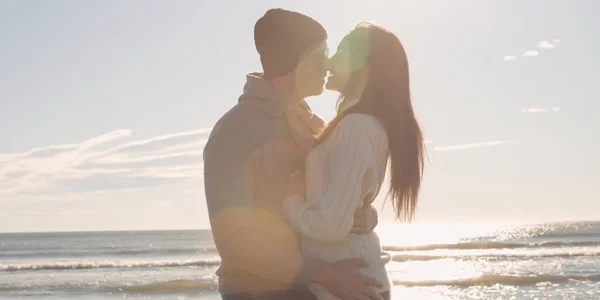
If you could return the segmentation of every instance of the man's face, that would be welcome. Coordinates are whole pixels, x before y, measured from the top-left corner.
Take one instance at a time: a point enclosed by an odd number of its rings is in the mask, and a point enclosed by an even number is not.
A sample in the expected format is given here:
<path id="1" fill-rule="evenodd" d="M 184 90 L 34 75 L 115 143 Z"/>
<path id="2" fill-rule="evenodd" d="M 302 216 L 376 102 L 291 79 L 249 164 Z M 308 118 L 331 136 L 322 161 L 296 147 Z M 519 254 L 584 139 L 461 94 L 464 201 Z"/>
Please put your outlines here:
<path id="1" fill-rule="evenodd" d="M 325 41 L 309 49 L 302 57 L 294 73 L 296 82 L 296 89 L 299 95 L 303 98 L 311 96 L 320 95 L 324 89 L 325 79 L 327 75 L 328 53 L 327 45 Z"/>

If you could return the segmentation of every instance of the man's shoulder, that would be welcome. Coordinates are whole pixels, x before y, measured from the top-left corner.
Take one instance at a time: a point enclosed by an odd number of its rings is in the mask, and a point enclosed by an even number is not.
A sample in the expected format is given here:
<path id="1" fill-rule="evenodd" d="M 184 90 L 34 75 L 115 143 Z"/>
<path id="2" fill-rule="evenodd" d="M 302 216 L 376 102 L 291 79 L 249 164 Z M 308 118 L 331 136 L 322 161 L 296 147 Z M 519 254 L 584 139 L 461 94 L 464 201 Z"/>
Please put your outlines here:
<path id="1" fill-rule="evenodd" d="M 234 144 L 243 140 L 247 139 L 249 135 L 255 134 L 261 131 L 272 123 L 273 117 L 243 102 L 238 104 L 237 104 L 224 114 L 215 124 L 209 136 L 206 147 L 215 142 L 225 141 L 228 144 Z"/>

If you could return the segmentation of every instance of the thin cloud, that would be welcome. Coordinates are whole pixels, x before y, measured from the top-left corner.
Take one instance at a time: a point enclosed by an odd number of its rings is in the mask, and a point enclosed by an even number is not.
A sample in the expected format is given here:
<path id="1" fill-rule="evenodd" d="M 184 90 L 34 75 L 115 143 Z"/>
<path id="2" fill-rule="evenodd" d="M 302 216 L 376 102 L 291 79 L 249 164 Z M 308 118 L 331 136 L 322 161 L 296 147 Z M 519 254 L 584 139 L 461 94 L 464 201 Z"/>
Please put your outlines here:
<path id="1" fill-rule="evenodd" d="M 545 50 L 557 48 L 561 41 L 560 39 L 553 39 L 549 40 L 544 40 L 540 41 L 536 44 L 536 48 L 541 50 Z M 541 53 L 537 50 L 532 49 L 525 51 L 522 55 L 525 57 L 536 57 Z M 517 57 L 513 55 L 507 55 L 505 56 L 504 57 L 504 61 L 513 61 L 517 59 Z"/>
<path id="2" fill-rule="evenodd" d="M 11 178 L 16 179 L 21 178 L 27 175 L 32 173 L 31 171 L 27 170 L 18 170 L 20 171 L 15 171 L 5 172 L 4 175 L 7 178 Z"/>
<path id="3" fill-rule="evenodd" d="M 537 47 L 537 48 L 542 49 L 552 49 L 557 47 L 557 44 L 555 43 L 549 42 L 551 41 L 544 41 L 546 40 L 538 42 Z"/>
<path id="4" fill-rule="evenodd" d="M 89 192 L 133 190 L 140 188 L 172 184 L 200 177 L 202 173 L 202 150 L 211 129 L 204 129 L 175 133 L 154 137 L 149 139 L 120 142 L 119 140 L 132 136 L 131 130 L 121 129 L 113 131 L 72 144 L 62 144 L 36 148 L 20 153 L 0 154 L 0 200 L 9 196 L 16 197 L 26 195 L 65 197 Z M 110 144 L 114 144 L 108 150 L 104 150 Z M 115 146 L 115 142 L 122 143 Z"/>
<path id="5" fill-rule="evenodd" d="M 527 108 L 523 108 L 522 107 L 521 112 L 528 113 L 545 113 L 550 111 L 555 112 L 557 112 L 561 110 L 562 109 L 558 106 L 554 106 L 550 108 L 551 109 L 540 107 Z"/>
<path id="6" fill-rule="evenodd" d="M 539 42 L 538 41 L 537 48 L 542 49 L 553 49 L 557 47 L 561 42 L 561 40 L 559 39 L 553 39 L 549 41 L 547 40 L 543 40 Z"/>
<path id="7" fill-rule="evenodd" d="M 84 149 L 90 149 L 94 147 L 108 142 L 114 140 L 130 136 L 131 134 L 131 130 L 126 129 L 123 129 L 114 131 L 95 137 L 89 139 L 81 143 L 81 148 Z"/>
<path id="8" fill-rule="evenodd" d="M 65 144 L 63 145 L 55 145 L 43 147 L 35 148 L 23 153 L 7 154 L 0 154 L 0 162 L 13 160 L 18 158 L 33 157 L 42 157 L 53 156 L 58 154 L 62 152 L 66 152 L 74 150 L 81 146 L 77 144 Z"/>
<path id="9" fill-rule="evenodd" d="M 169 134 L 144 140 L 129 142 L 111 149 L 106 152 L 122 152 L 135 153 L 153 151 L 184 146 L 188 146 L 191 144 L 203 142 L 203 140 L 210 131 L 210 129 L 201 129 L 199 130 Z"/>
<path id="10" fill-rule="evenodd" d="M 535 107 L 537 108 L 525 108 L 521 109 L 522 112 L 529 113 L 543 113 L 548 111 L 548 109 L 544 108 L 539 108 Z"/>
<path id="11" fill-rule="evenodd" d="M 465 144 L 449 146 L 439 146 L 434 148 L 435 151 L 445 151 L 462 150 L 480 148 L 484 147 L 488 147 L 502 145 L 512 143 L 511 141 L 507 141 L 497 140 L 499 141 L 494 141 L 484 142 Z"/>
<path id="12" fill-rule="evenodd" d="M 78 169 L 141 169 L 153 167 L 168 166 L 184 166 L 193 163 L 202 163 L 202 151 L 199 150 L 195 151 L 176 153 L 172 153 L 161 155 L 146 155 L 129 159 L 125 159 L 118 157 L 111 159 L 106 159 L 94 161 L 89 161 L 77 166 Z"/>

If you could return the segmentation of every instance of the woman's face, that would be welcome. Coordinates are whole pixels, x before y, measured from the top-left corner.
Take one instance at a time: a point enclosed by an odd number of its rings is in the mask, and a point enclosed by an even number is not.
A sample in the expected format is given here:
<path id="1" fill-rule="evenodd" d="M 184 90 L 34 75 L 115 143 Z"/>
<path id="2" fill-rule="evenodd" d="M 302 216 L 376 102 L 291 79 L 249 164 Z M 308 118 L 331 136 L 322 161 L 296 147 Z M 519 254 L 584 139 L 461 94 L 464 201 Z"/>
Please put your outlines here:
<path id="1" fill-rule="evenodd" d="M 355 30 L 347 35 L 340 43 L 335 54 L 329 59 L 329 75 L 326 87 L 329 90 L 341 92 L 345 89 L 353 73 L 358 72 L 363 69 L 366 63 L 366 59 L 368 54 L 365 36 L 366 31 L 360 30 Z"/>

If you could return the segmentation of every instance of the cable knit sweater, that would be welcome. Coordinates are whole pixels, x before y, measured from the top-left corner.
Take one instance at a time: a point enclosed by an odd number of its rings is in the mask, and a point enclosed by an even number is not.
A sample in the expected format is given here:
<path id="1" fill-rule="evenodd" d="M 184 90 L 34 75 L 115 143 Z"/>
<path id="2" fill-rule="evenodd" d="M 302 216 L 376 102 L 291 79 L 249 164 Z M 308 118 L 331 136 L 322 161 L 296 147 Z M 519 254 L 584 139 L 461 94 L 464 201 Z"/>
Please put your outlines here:
<path id="1" fill-rule="evenodd" d="M 390 256 L 382 251 L 380 242 L 376 233 L 362 234 L 350 234 L 353 223 L 353 216 L 356 209 L 365 205 L 370 205 L 379 192 L 384 179 L 389 153 L 386 131 L 375 117 L 364 114 L 349 114 L 342 119 L 332 134 L 310 151 L 307 157 L 305 173 L 307 188 L 306 198 L 299 195 L 290 196 L 284 202 L 284 212 L 292 227 L 303 235 L 302 244 L 303 255 L 309 257 L 317 257 L 323 261 L 334 262 L 349 258 L 363 258 L 371 267 L 362 270 L 363 274 L 373 278 L 385 285 L 376 292 L 388 291 L 391 285 L 385 267 L 390 260 Z M 337 299 L 321 286 L 314 284 L 310 287 L 320 300 Z"/>

